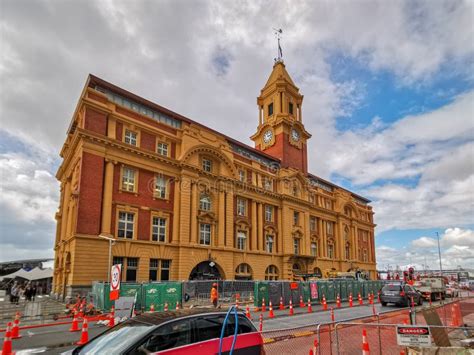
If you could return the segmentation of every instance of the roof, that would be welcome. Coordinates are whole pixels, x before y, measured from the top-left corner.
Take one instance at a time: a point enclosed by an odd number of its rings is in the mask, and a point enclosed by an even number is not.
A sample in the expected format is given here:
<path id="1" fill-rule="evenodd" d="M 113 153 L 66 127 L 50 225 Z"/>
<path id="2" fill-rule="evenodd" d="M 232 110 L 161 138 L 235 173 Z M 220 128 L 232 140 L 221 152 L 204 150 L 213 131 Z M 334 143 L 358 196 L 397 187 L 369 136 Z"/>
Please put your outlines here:
<path id="1" fill-rule="evenodd" d="M 52 278 L 53 276 L 53 268 L 41 269 L 37 267 L 29 271 L 27 271 L 23 269 L 21 269 L 11 274 L 0 277 L 0 281 L 4 280 L 5 279 L 12 279 L 18 277 L 31 281 L 43 279 L 48 278 Z"/>
<path id="2" fill-rule="evenodd" d="M 286 81 L 296 88 L 296 86 L 288 73 L 284 64 L 282 61 L 276 61 L 273 67 L 273 69 L 263 89 L 261 90 L 264 90 L 273 83 L 277 81 L 282 79 Z"/>

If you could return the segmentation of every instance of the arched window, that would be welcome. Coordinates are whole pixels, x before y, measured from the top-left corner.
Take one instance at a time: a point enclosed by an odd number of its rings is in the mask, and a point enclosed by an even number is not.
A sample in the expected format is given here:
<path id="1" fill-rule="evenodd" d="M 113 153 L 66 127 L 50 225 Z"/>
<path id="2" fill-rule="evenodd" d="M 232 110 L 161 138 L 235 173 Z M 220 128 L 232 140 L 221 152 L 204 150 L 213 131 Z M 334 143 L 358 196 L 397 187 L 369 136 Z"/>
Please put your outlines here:
<path id="1" fill-rule="evenodd" d="M 206 194 L 202 194 L 200 198 L 200 210 L 207 211 L 209 211 L 211 208 L 211 201 L 210 197 Z"/>
<path id="2" fill-rule="evenodd" d="M 300 265 L 298 263 L 294 263 L 292 267 L 293 271 L 295 272 L 299 272 L 300 270 Z"/>
<path id="3" fill-rule="evenodd" d="M 238 280 L 251 280 L 252 278 L 252 273 L 251 268 L 248 264 L 244 263 L 238 265 L 235 271 L 235 279 Z"/>
<path id="4" fill-rule="evenodd" d="M 350 260 L 351 258 L 350 251 L 351 247 L 350 249 L 350 243 L 346 243 L 345 248 L 345 258 L 346 260 Z"/>
<path id="5" fill-rule="evenodd" d="M 270 265 L 266 268 L 265 275 L 265 280 L 278 280 L 279 274 L 277 267 L 274 265 Z"/>
<path id="6" fill-rule="evenodd" d="M 313 270 L 313 274 L 317 275 L 315 276 L 318 277 L 322 277 L 322 272 L 320 268 L 319 267 L 315 267 Z"/>

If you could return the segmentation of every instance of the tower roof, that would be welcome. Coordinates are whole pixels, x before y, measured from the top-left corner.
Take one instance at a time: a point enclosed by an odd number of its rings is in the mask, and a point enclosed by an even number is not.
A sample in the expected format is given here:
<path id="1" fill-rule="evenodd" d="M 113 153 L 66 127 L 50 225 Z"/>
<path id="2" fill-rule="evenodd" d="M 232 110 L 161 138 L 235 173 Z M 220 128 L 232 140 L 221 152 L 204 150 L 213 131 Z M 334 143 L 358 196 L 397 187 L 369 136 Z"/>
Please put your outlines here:
<path id="1" fill-rule="evenodd" d="M 282 80 L 287 82 L 291 85 L 297 88 L 287 71 L 283 62 L 281 61 L 276 61 L 273 67 L 273 69 L 262 91 L 277 81 Z"/>

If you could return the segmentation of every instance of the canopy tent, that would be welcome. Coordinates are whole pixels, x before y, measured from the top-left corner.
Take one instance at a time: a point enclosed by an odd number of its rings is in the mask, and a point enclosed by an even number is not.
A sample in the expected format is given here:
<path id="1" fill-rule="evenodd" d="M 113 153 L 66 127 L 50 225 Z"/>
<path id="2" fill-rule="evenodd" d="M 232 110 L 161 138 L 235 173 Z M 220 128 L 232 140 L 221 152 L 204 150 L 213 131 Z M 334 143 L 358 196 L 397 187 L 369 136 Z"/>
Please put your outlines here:
<path id="1" fill-rule="evenodd" d="M 45 269 L 41 269 L 37 267 L 29 271 L 22 269 L 21 269 L 13 273 L 6 275 L 0 277 L 0 281 L 2 281 L 6 279 L 13 279 L 18 277 L 21 278 L 31 281 L 39 280 L 53 277 L 53 269 L 49 268 Z"/>

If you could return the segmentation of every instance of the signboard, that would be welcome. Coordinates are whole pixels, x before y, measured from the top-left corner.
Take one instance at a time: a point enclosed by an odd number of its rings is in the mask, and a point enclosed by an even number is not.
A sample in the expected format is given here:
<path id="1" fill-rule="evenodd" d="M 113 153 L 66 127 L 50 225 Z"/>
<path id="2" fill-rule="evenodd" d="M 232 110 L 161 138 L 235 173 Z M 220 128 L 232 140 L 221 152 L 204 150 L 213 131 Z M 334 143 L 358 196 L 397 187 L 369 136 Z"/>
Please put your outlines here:
<path id="1" fill-rule="evenodd" d="M 121 271 L 122 265 L 120 264 L 116 264 L 112 266 L 111 270 L 110 279 L 111 277 L 110 284 L 110 292 L 109 296 L 110 300 L 115 300 L 119 299 L 120 287 L 121 275 Z"/>
<path id="2" fill-rule="evenodd" d="M 121 318 L 125 317 L 130 318 L 132 314 L 134 306 L 135 301 L 135 297 L 121 297 L 115 301 L 115 316 Z"/>
<path id="3" fill-rule="evenodd" d="M 291 282 L 290 285 L 290 289 L 293 290 L 297 290 L 299 287 L 297 282 Z"/>
<path id="4" fill-rule="evenodd" d="M 400 346 L 409 346 L 426 347 L 431 346 L 431 337 L 430 328 L 426 326 L 405 326 L 397 325 L 397 344 Z"/>
<path id="5" fill-rule="evenodd" d="M 317 284 L 315 283 L 310 283 L 311 298 L 314 299 L 318 299 L 318 291 Z"/>

